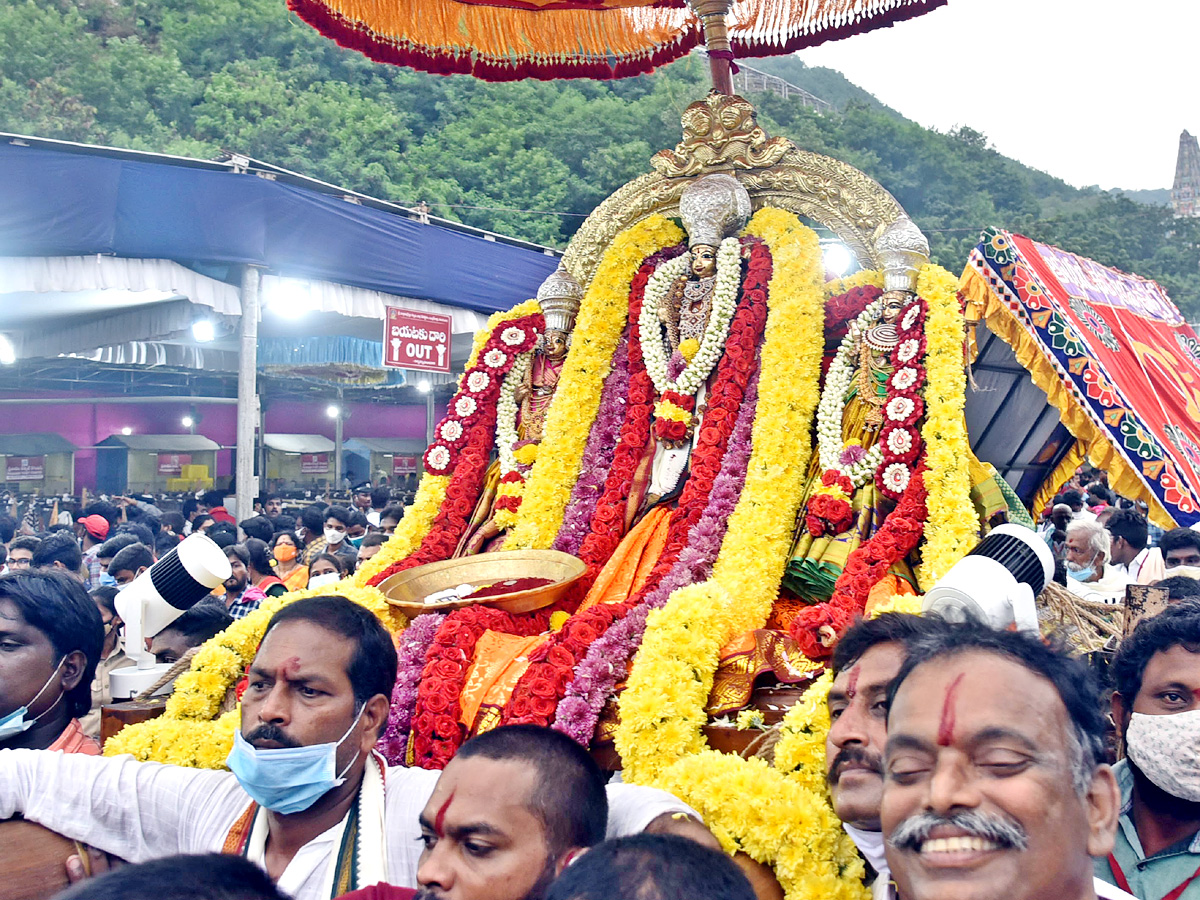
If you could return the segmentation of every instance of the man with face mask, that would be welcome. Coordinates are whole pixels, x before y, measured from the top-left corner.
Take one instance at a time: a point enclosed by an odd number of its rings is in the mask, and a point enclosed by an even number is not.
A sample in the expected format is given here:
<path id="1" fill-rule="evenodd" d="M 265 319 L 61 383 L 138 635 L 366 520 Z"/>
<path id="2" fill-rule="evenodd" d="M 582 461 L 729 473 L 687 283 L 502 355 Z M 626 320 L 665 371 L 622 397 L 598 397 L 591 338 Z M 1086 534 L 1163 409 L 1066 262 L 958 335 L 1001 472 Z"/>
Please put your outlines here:
<path id="1" fill-rule="evenodd" d="M 1099 602 L 1118 603 L 1123 599 L 1128 579 L 1123 570 L 1111 564 L 1111 535 L 1103 525 L 1094 520 L 1074 520 L 1068 525 L 1065 556 L 1068 580 L 1067 587 L 1072 593 L 1086 600 Z"/>
<path id="2" fill-rule="evenodd" d="M 1155 617 L 1142 621 L 1120 647 L 1114 665 L 1116 689 L 1112 699 L 1113 716 L 1125 744 L 1127 757 L 1114 768 L 1121 791 L 1121 809 L 1116 844 L 1111 854 L 1096 861 L 1095 874 L 1145 900 L 1193 900 L 1200 895 L 1200 604 L 1185 600 Z"/>
<path id="3" fill-rule="evenodd" d="M 351 511 L 345 507 L 337 506 L 331 506 L 325 512 L 324 533 L 325 547 L 323 552 L 337 554 L 346 558 L 348 567 L 352 567 L 357 556 L 357 548 L 348 537 L 352 521 L 354 517 Z M 365 532 L 365 525 L 359 534 Z"/>
<path id="4" fill-rule="evenodd" d="M 48 569 L 10 574 L 0 577 L 0 748 L 45 749 L 96 755 L 101 751 L 97 742 L 84 734 L 78 718 L 86 714 L 91 706 L 91 685 L 105 634 L 99 611 L 78 579 Z"/>
<path id="5" fill-rule="evenodd" d="M 369 610 L 341 597 L 313 597 L 291 603 L 273 616 L 251 666 L 241 709 L 241 723 L 227 761 L 230 773 L 135 762 L 131 757 L 84 758 L 32 751 L 0 751 L 0 820 L 17 814 L 132 863 L 174 854 L 222 851 L 242 855 L 261 866 L 294 900 L 321 900 L 380 882 L 415 888 L 423 845 L 418 820 L 441 773 L 415 768 L 389 767 L 374 748 L 386 724 L 398 659 L 390 635 Z M 627 785 L 609 798 L 614 819 L 632 833 L 691 810 L 665 792 Z"/>

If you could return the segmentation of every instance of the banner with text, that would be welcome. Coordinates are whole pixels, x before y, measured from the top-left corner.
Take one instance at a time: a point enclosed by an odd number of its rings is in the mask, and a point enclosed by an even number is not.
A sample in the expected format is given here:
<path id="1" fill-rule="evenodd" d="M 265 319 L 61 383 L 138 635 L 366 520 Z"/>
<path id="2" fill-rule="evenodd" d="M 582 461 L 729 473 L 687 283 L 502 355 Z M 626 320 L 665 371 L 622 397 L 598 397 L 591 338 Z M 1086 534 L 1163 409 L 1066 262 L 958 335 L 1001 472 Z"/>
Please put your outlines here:
<path id="1" fill-rule="evenodd" d="M 312 475 L 327 474 L 330 470 L 329 453 L 318 453 L 314 454 L 301 454 L 300 468 L 301 474 Z"/>
<path id="2" fill-rule="evenodd" d="M 177 477 L 181 475 L 183 466 L 187 465 L 191 465 L 192 459 L 190 454 L 159 453 L 157 456 L 157 471 L 159 475 L 165 475 Z"/>
<path id="3" fill-rule="evenodd" d="M 450 316 L 418 312 L 388 306 L 385 320 L 384 351 L 384 367 L 449 373 L 451 371 L 450 354 L 451 320 Z"/>
<path id="4" fill-rule="evenodd" d="M 43 480 L 45 476 L 45 456 L 27 457 L 6 456 L 5 481 L 10 482 Z"/>
<path id="5" fill-rule="evenodd" d="M 418 457 L 414 455 L 410 456 L 406 455 L 397 455 L 393 457 L 393 463 L 392 474 L 395 476 L 405 476 L 411 474 L 415 474 L 418 470 L 417 465 L 418 461 Z"/>

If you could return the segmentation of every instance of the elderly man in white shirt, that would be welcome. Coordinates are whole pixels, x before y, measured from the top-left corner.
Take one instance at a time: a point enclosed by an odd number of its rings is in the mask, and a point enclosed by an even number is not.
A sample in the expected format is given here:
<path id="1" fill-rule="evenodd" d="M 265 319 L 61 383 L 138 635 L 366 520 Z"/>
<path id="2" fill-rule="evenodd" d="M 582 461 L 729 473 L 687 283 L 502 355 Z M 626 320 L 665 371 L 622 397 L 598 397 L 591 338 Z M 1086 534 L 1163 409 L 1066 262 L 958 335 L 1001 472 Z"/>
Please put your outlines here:
<path id="1" fill-rule="evenodd" d="M 95 758 L 28 750 L 0 750 L 0 820 L 17 815 L 134 863 L 172 854 L 223 851 L 243 854 L 264 868 L 285 892 L 300 900 L 320 900 L 378 882 L 414 887 L 422 845 L 418 816 L 434 789 L 439 772 L 388 766 L 374 748 L 387 720 L 397 658 L 388 633 L 368 610 L 342 598 L 312 598 L 291 603 L 274 616 L 252 665 L 242 705 L 241 725 L 228 761 L 231 772 L 203 771 L 135 761 L 129 757 Z M 693 811 L 666 792 L 626 785 L 609 786 L 609 838 L 638 832 L 652 825 L 670 831 L 676 815 L 695 816 Z M 679 821 L 680 831 L 695 829 L 695 822 Z"/>
<path id="2" fill-rule="evenodd" d="M 1065 556 L 1068 580 L 1067 587 L 1073 594 L 1089 601 L 1117 604 L 1123 601 L 1128 580 L 1125 572 L 1109 564 L 1112 548 L 1110 532 L 1096 521 L 1075 520 L 1068 525 Z"/>

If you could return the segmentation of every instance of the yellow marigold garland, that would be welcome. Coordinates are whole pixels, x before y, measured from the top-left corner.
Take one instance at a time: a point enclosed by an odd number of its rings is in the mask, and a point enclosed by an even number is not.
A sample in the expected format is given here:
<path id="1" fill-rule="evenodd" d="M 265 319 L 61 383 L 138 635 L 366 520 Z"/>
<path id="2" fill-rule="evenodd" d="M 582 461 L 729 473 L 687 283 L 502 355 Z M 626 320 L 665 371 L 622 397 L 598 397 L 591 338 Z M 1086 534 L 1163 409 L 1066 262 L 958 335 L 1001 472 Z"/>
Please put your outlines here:
<path id="1" fill-rule="evenodd" d="M 863 270 L 852 275 L 830 281 L 823 286 L 826 299 L 846 293 L 855 288 L 865 286 L 883 287 L 883 279 L 882 272 L 878 270 Z"/>
<path id="2" fill-rule="evenodd" d="M 417 492 L 413 500 L 405 509 L 403 517 L 392 536 L 371 559 L 358 568 L 353 577 L 356 584 L 363 585 L 392 564 L 407 557 L 417 549 L 428 533 L 440 507 L 444 501 L 450 475 L 432 475 L 426 472 L 420 480 Z"/>
<path id="3" fill-rule="evenodd" d="M 922 554 L 923 563 L 917 574 L 922 589 L 926 590 L 948 571 L 951 566 L 971 549 L 978 537 L 977 515 L 970 498 L 970 475 L 966 464 L 970 451 L 964 415 L 966 380 L 964 361 L 964 322 L 957 296 L 958 280 L 940 266 L 926 265 L 919 272 L 917 291 L 929 304 L 926 322 L 928 380 L 925 392 L 926 418 L 921 436 L 926 444 L 926 476 L 928 517 Z"/>
<path id="4" fill-rule="evenodd" d="M 553 404 L 549 410 L 538 460 L 527 480 L 516 523 L 505 545 L 506 549 L 545 548 L 551 546 L 562 523 L 565 507 L 578 474 L 587 436 L 597 413 L 604 379 L 610 371 L 612 357 L 626 323 L 630 284 L 645 257 L 684 238 L 681 228 L 657 214 L 635 224 L 616 237 L 604 255 L 583 300 Z"/>
<path id="5" fill-rule="evenodd" d="M 781 723 L 780 736 L 774 751 L 774 766 L 777 771 L 790 777 L 818 795 L 824 795 L 826 787 L 826 764 L 825 741 L 830 725 L 827 700 L 833 681 L 832 670 L 827 670 L 806 689 L 801 699 L 788 710 Z"/>
<path id="6" fill-rule="evenodd" d="M 818 402 L 823 313 L 819 250 L 815 235 L 790 214 L 768 208 L 757 213 L 748 230 L 768 240 L 775 267 L 770 292 L 770 312 L 762 355 L 761 391 L 746 482 L 710 581 L 676 590 L 666 607 L 653 613 L 620 704 L 621 720 L 616 737 L 628 780 L 670 789 L 698 810 L 728 850 L 742 849 L 759 861 L 773 866 L 789 900 L 814 897 L 863 900 L 862 862 L 821 790 L 810 787 L 824 772 L 811 740 L 806 750 L 813 758 L 804 776 L 785 776 L 760 760 L 745 760 L 707 749 L 700 729 L 707 720 L 705 707 L 722 646 L 735 634 L 762 625 L 776 596 L 811 451 L 805 439 Z M 800 759 L 800 745 L 790 751 L 793 761 Z M 816 695 L 805 709 L 812 716 Z"/>
<path id="7" fill-rule="evenodd" d="M 818 403 L 824 303 L 821 278 L 821 256 L 816 235 L 792 214 L 769 208 L 758 211 L 746 231 L 765 239 L 772 253 L 773 271 L 769 291 L 769 311 L 761 357 L 760 394 L 745 485 L 733 514 L 710 581 L 675 591 L 666 607 L 652 612 L 621 703 L 621 722 L 615 737 L 628 781 L 654 782 L 671 763 L 706 746 L 700 729 L 707 721 L 705 706 L 722 646 L 733 636 L 763 624 L 776 597 L 811 451 L 808 428 Z"/>

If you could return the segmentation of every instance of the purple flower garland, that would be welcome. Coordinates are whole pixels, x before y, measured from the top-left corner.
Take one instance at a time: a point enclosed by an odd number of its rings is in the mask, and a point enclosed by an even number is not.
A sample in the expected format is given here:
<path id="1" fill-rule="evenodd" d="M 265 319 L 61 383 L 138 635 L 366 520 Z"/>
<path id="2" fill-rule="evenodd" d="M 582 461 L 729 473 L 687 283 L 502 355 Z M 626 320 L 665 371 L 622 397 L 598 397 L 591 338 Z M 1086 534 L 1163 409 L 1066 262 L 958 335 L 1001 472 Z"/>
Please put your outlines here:
<path id="1" fill-rule="evenodd" d="M 572 490 L 564 515 L 563 523 L 552 546 L 555 550 L 577 555 L 591 528 L 591 520 L 605 485 L 618 441 L 620 428 L 624 421 L 630 375 L 628 348 L 631 329 L 638 327 L 638 322 L 628 322 L 614 353 L 612 368 L 604 383 L 597 415 L 586 442 L 578 479 Z M 659 251 L 646 258 L 642 265 L 651 264 L 657 265 L 681 255 L 686 249 L 683 243 Z"/>
<path id="2" fill-rule="evenodd" d="M 710 576 L 731 516 L 743 489 L 751 450 L 752 430 L 758 397 L 759 364 L 757 359 L 755 371 L 747 385 L 745 395 L 718 475 L 715 480 L 702 516 L 689 531 L 687 545 L 670 571 L 642 603 L 613 625 L 589 647 L 587 654 L 574 670 L 574 677 L 557 709 L 553 728 L 566 734 L 584 747 L 588 745 L 595 730 L 600 712 L 616 687 L 627 675 L 629 662 L 640 645 L 650 612 L 665 605 L 673 591 L 690 584 L 702 582 Z"/>
<path id="3" fill-rule="evenodd" d="M 552 549 L 576 555 L 589 532 L 591 520 L 603 490 L 613 459 L 613 452 L 618 443 L 619 430 L 625 416 L 630 375 L 628 352 L 628 343 L 631 325 L 627 325 L 621 337 L 613 357 L 613 367 L 603 386 L 598 413 L 586 443 L 580 467 L 580 475 L 572 490 L 564 516 L 563 522 Z"/>
<path id="4" fill-rule="evenodd" d="M 397 679 L 392 693 L 387 725 L 377 747 L 390 765 L 406 765 L 406 754 L 413 716 L 417 700 L 417 692 L 427 652 L 445 618 L 445 614 L 427 613 L 414 618 L 401 636 L 398 652 Z"/>

